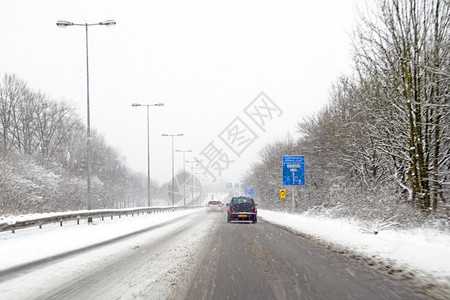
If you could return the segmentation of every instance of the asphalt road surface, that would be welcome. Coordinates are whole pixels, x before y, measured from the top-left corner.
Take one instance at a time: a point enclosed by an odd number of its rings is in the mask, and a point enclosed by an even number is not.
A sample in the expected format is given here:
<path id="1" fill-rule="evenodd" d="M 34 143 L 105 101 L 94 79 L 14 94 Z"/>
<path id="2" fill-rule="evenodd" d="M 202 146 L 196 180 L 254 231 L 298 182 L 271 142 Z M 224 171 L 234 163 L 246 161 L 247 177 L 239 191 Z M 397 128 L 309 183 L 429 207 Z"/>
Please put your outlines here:
<path id="1" fill-rule="evenodd" d="M 308 240 L 267 223 L 259 219 L 257 224 L 241 223 L 226 224 L 226 214 L 217 214 L 217 227 L 212 233 L 208 242 L 205 254 L 192 277 L 188 288 L 184 293 L 176 296 L 180 299 L 426 299 L 425 297 L 373 270 L 367 268 L 354 261 L 316 245 Z"/>
<path id="2" fill-rule="evenodd" d="M 401 283 L 327 249 L 321 247 L 306 239 L 258 219 L 258 224 L 226 222 L 226 213 L 208 213 L 201 211 L 133 235 L 117 241 L 78 253 L 47 260 L 11 272 L 0 277 L 0 299 L 195 299 L 334 299 L 427 299 Z"/>

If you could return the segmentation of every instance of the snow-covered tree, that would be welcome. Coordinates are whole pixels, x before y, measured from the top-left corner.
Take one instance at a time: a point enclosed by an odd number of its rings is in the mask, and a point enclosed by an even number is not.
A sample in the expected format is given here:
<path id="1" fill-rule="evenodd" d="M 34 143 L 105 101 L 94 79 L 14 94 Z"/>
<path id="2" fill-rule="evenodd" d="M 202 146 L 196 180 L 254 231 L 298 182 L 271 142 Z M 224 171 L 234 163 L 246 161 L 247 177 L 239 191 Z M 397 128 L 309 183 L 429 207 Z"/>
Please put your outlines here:
<path id="1" fill-rule="evenodd" d="M 66 103 L 55 101 L 41 93 L 37 93 L 27 87 L 26 83 L 13 75 L 5 74 L 0 82 L 0 214 L 10 214 L 82 209 L 87 208 L 86 151 L 86 129 L 79 117 L 75 113 L 75 109 Z M 107 145 L 102 136 L 93 131 L 91 147 L 92 171 L 91 207 L 96 208 L 113 208 L 145 205 L 141 200 L 143 194 L 146 199 L 146 185 L 139 174 L 134 174 L 126 166 L 118 151 Z M 158 184 L 153 181 L 154 190 L 158 190 Z M 134 196 L 130 202 L 130 195 Z"/>
<path id="2" fill-rule="evenodd" d="M 439 194 L 448 175 L 449 161 L 448 145 L 449 129 L 449 96 L 450 78 L 449 73 L 450 51 L 449 45 L 450 29 L 450 5 L 448 1 L 436 0 L 384 0 L 376 1 L 375 12 L 363 14 L 355 36 L 355 61 L 362 83 L 368 82 L 365 102 L 374 116 L 376 123 L 371 132 L 384 150 L 392 159 L 392 166 L 399 184 L 409 191 L 409 198 L 423 209 L 437 209 Z"/>

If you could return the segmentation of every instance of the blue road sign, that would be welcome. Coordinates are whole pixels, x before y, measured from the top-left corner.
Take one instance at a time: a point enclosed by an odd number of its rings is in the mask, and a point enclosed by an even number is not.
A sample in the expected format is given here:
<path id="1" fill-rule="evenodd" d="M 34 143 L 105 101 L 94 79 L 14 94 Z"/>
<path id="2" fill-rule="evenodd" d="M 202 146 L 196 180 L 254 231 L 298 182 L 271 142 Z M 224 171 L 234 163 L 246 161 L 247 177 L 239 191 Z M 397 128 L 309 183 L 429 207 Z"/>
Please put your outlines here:
<path id="1" fill-rule="evenodd" d="M 283 185 L 305 185 L 304 166 L 304 156 L 294 155 L 289 156 L 283 156 Z"/>
<path id="2" fill-rule="evenodd" d="M 247 187 L 246 190 L 246 195 L 251 196 L 249 197 L 254 198 L 254 188 L 252 187 Z"/>

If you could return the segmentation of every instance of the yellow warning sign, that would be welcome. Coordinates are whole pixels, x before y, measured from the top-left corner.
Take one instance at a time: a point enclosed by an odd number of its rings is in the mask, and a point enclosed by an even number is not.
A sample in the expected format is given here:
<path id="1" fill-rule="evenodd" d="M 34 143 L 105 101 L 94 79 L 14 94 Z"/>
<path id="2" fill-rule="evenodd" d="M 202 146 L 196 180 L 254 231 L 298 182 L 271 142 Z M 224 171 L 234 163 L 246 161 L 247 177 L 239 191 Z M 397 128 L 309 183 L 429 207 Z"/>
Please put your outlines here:
<path id="1" fill-rule="evenodd" d="M 280 190 L 280 197 L 281 199 L 285 199 L 286 197 L 286 190 Z"/>

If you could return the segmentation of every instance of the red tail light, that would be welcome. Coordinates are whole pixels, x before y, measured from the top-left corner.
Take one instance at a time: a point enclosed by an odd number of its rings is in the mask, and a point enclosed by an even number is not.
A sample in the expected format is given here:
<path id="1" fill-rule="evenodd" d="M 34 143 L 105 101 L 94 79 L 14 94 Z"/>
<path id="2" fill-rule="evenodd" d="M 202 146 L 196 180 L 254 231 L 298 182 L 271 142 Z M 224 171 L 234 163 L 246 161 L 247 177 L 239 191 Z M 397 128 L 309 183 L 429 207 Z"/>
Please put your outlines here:
<path id="1" fill-rule="evenodd" d="M 255 208 L 254 213 L 257 213 L 257 210 Z"/>
<path id="2" fill-rule="evenodd" d="M 229 209 L 226 211 L 229 213 L 231 213 L 231 210 Z"/>
<path id="3" fill-rule="evenodd" d="M 211 205 L 208 204 L 205 206 L 209 207 Z"/>
<path id="4" fill-rule="evenodd" d="M 218 207 L 222 207 L 223 206 L 219 204 Z"/>

